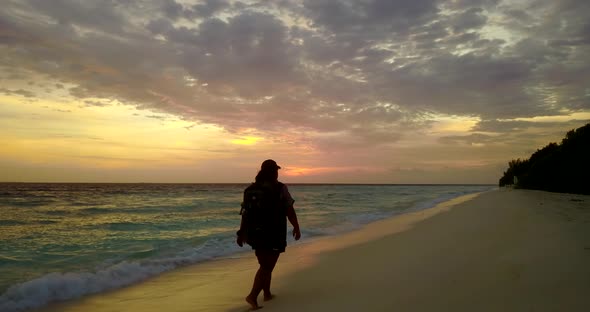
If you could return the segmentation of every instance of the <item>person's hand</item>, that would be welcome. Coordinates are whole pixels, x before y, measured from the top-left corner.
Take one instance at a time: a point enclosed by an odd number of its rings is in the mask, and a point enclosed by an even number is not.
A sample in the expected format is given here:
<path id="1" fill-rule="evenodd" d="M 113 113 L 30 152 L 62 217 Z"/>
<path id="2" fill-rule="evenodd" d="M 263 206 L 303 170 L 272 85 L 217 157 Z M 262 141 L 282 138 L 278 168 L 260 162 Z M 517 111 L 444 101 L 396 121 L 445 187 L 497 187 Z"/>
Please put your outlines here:
<path id="1" fill-rule="evenodd" d="M 299 227 L 296 227 L 294 228 L 292 233 L 294 238 L 296 239 L 294 240 L 299 240 L 301 237 L 301 233 Z"/>
<path id="2" fill-rule="evenodd" d="M 236 234 L 237 235 L 236 242 L 240 247 L 242 247 L 245 241 L 245 240 L 242 229 L 241 231 L 240 229 Z"/>

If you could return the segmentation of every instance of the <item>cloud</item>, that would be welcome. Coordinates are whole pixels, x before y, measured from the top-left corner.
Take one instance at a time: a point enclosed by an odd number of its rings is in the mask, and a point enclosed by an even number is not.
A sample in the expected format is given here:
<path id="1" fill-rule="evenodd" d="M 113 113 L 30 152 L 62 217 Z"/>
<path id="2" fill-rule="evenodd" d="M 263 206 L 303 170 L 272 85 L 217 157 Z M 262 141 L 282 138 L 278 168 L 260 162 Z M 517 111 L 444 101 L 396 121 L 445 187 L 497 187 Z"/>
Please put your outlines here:
<path id="1" fill-rule="evenodd" d="M 454 145 L 459 144 L 476 145 L 487 144 L 497 142 L 494 136 L 482 134 L 477 134 L 473 134 L 462 136 L 449 136 L 441 138 L 440 142 L 444 144 L 452 144 Z"/>
<path id="2" fill-rule="evenodd" d="M 252 12 L 239 14 L 225 22 L 218 19 L 209 19 L 200 24 L 198 31 L 194 38 L 196 44 L 187 48 L 183 56 L 183 65 L 193 77 L 197 77 L 209 85 L 207 89 L 211 92 L 224 94 L 229 92 L 241 97 L 255 98 L 276 93 L 303 79 L 297 68 L 294 46 L 288 40 L 288 29 L 282 22 L 271 15 L 260 13 Z"/>
<path id="3" fill-rule="evenodd" d="M 156 119 L 163 121 L 168 120 L 168 117 L 159 115 L 146 115 L 145 117 L 149 118 Z"/>
<path id="4" fill-rule="evenodd" d="M 192 6 L 192 14 L 189 12 L 189 16 L 205 17 L 209 17 L 213 15 L 226 8 L 230 7 L 229 3 L 223 0 L 206 0 L 202 3 L 198 3 Z"/>
<path id="5" fill-rule="evenodd" d="M 439 11 L 436 0 L 395 1 L 387 0 L 357 1 L 346 1 L 340 0 L 336 1 L 324 0 L 305 0 L 304 5 L 307 15 L 313 22 L 313 26 L 322 27 L 330 31 L 337 36 L 354 35 L 362 32 L 370 39 L 369 31 L 377 31 L 376 36 L 382 36 L 384 32 L 402 33 L 408 31 L 411 27 L 423 24 L 434 19 Z"/>
<path id="6" fill-rule="evenodd" d="M 93 107 L 91 106 L 98 107 L 103 107 L 108 106 L 111 104 L 98 101 L 86 100 L 85 100 L 84 103 L 86 106 Z"/>
<path id="7" fill-rule="evenodd" d="M 176 19 L 182 15 L 184 11 L 184 7 L 180 4 L 178 3 L 174 0 L 165 0 L 163 1 L 162 2 L 162 10 L 165 16 L 166 16 L 171 19 Z"/>
<path id="8" fill-rule="evenodd" d="M 74 25 L 96 31 L 103 31 L 109 33 L 114 33 L 121 32 L 126 23 L 123 13 L 124 6 L 116 1 L 101 1 L 83 2 L 72 0 L 55 0 L 50 2 L 42 0 L 30 0 L 25 2 L 30 5 L 31 12 L 37 12 L 43 14 L 40 16 L 50 18 L 52 22 L 62 25 Z"/>
<path id="9" fill-rule="evenodd" d="M 453 27 L 453 32 L 457 33 L 461 33 L 470 30 L 476 29 L 481 27 L 485 25 L 487 21 L 487 17 L 483 13 L 483 8 L 471 8 L 460 14 L 456 18 L 453 22 L 452 29 Z"/>
<path id="10" fill-rule="evenodd" d="M 580 120 L 573 119 L 565 121 L 539 121 L 517 120 L 483 120 L 476 124 L 472 129 L 472 133 L 464 135 L 459 135 L 443 136 L 437 141 L 449 147 L 460 149 L 470 147 L 485 147 L 485 155 L 500 153 L 504 153 L 503 159 L 510 159 L 520 157 L 530 156 L 532 152 L 545 146 L 551 142 L 560 142 L 568 131 L 579 127 L 589 122 L 590 120 Z M 486 158 L 482 154 L 480 158 Z"/>
<path id="11" fill-rule="evenodd" d="M 540 122 L 520 120 L 482 120 L 475 125 L 472 130 L 476 132 L 499 133 L 503 134 L 510 133 L 517 133 L 520 131 L 531 129 L 556 129 L 561 132 L 565 128 L 573 129 L 589 122 L 590 120 L 580 120 L 572 119 L 565 122 L 560 122 L 556 121 L 550 122 Z"/>
<path id="12" fill-rule="evenodd" d="M 48 1 L 35 0 L 15 1 L 5 1 L 0 17 L 0 67 L 12 70 L 13 74 L 33 73 L 72 87 L 68 89 L 71 96 L 95 105 L 95 99 L 114 99 L 143 109 L 174 114 L 185 120 L 216 124 L 231 132 L 254 128 L 272 135 L 286 131 L 301 133 L 300 141 L 310 142 L 320 149 L 380 146 L 397 142 L 410 133 L 430 127 L 426 116 L 434 114 L 477 117 L 483 120 L 506 120 L 590 109 L 588 88 L 590 84 L 588 2 L 580 0 L 496 1 L 419 0 L 413 1 L 372 0 L 304 1 L 112 1 L 84 2 L 68 0 Z M 1 92 L 32 97 L 31 91 L 11 88 Z M 478 143 L 487 138 L 475 134 Z M 312 133 L 314 137 L 304 138 L 303 133 Z"/>
<path id="13" fill-rule="evenodd" d="M 6 95 L 17 95 L 22 96 L 28 98 L 33 98 L 37 96 L 32 92 L 27 90 L 21 89 L 13 90 L 4 88 L 0 88 L 0 93 L 2 93 Z"/>

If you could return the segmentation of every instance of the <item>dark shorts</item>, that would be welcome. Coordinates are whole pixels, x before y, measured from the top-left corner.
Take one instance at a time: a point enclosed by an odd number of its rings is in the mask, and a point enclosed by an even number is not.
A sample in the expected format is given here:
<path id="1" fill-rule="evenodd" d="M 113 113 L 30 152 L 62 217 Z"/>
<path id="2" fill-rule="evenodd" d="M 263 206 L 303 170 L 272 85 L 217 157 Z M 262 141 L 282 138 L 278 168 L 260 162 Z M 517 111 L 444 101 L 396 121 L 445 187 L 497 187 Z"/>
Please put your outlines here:
<path id="1" fill-rule="evenodd" d="M 265 242 L 263 241 L 261 242 L 253 242 L 251 245 L 254 250 L 267 251 L 273 251 L 278 252 L 280 253 L 285 252 L 286 247 L 286 243 L 269 242 Z"/>
<path id="2" fill-rule="evenodd" d="M 286 239 L 286 231 L 280 229 L 276 230 L 270 230 L 254 231 L 248 232 L 248 238 L 247 243 L 255 250 L 259 250 L 276 251 L 280 253 L 284 252 L 287 244 Z"/>
<path id="3" fill-rule="evenodd" d="M 247 242 L 254 250 L 269 251 L 275 251 L 281 253 L 285 251 L 287 243 L 285 239 L 279 238 L 276 236 L 269 236 L 265 235 L 255 236 L 255 235 Z"/>

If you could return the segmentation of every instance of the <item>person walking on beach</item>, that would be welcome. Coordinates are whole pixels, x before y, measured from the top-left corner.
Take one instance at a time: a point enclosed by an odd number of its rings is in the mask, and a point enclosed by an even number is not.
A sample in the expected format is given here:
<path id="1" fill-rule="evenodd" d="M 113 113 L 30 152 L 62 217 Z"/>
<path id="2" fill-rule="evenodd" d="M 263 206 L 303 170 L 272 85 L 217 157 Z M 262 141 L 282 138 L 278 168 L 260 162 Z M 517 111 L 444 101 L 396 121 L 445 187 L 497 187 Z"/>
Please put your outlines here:
<path id="1" fill-rule="evenodd" d="M 291 196 L 286 185 L 278 181 L 278 171 L 281 167 L 271 158 L 263 162 L 254 182 L 245 189 L 240 213 L 242 217 L 239 231 L 237 233 L 237 243 L 241 248 L 245 242 L 250 245 L 254 250 L 260 266 L 255 276 L 252 289 L 246 300 L 253 310 L 260 308 L 257 301 L 258 296 L 262 290 L 265 301 L 271 300 L 273 296 L 270 290 L 272 272 L 279 257 L 280 253 L 284 252 L 287 244 L 286 238 L 287 232 L 287 218 L 293 227 L 293 235 L 295 240 L 299 240 L 301 235 L 297 217 L 293 205 L 294 201 Z"/>

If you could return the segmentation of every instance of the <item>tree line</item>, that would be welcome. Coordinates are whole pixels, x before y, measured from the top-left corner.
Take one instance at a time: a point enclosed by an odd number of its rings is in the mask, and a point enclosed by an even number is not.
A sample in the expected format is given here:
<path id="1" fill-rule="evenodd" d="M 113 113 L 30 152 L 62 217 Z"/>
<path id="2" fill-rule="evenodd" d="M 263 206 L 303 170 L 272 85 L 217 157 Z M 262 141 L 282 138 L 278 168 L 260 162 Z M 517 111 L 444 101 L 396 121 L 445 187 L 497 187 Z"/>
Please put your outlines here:
<path id="1" fill-rule="evenodd" d="M 499 186 L 513 185 L 518 188 L 542 190 L 556 192 L 583 194 L 590 194 L 590 123 L 582 127 L 569 131 L 560 143 L 551 143 L 535 152 L 527 159 L 522 159 L 511 160 L 508 164 L 508 168 L 499 181 Z"/>

